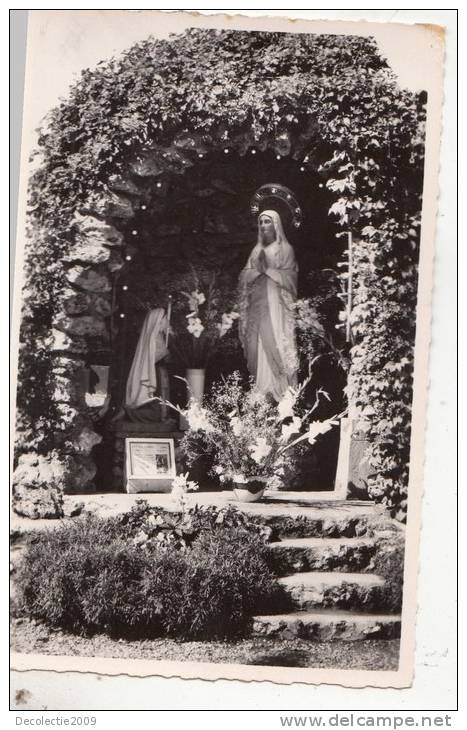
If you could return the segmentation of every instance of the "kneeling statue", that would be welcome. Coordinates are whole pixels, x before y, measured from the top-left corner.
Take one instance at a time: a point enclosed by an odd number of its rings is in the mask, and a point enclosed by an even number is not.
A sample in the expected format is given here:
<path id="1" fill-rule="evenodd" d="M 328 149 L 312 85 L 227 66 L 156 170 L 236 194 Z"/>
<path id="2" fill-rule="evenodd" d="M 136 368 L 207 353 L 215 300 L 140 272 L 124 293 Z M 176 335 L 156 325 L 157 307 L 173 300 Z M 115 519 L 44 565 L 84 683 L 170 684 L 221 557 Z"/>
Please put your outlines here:
<path id="1" fill-rule="evenodd" d="M 160 402 L 169 400 L 169 380 L 167 368 L 164 362 L 168 355 L 167 341 L 168 319 L 163 308 L 158 308 L 149 311 L 144 321 L 126 385 L 125 400 L 124 407 L 117 418 L 126 416 L 130 421 L 151 422 L 158 422 L 167 420 L 167 408 L 165 404 Z"/>

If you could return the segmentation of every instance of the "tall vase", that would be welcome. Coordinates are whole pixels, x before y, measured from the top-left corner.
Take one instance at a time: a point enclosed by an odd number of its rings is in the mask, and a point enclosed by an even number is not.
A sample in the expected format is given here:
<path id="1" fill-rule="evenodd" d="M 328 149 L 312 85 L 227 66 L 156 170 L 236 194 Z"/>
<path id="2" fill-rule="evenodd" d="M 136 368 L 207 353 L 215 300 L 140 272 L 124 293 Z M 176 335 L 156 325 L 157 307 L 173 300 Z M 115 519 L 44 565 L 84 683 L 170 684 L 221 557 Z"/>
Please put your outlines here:
<path id="1" fill-rule="evenodd" d="M 201 405 L 204 393 L 205 375 L 205 368 L 186 368 L 187 394 L 188 399 L 192 398 L 196 402 Z M 180 430 L 188 430 L 188 423 L 184 416 L 180 416 Z"/>
<path id="2" fill-rule="evenodd" d="M 193 399 L 201 405 L 204 393 L 205 375 L 205 368 L 186 368 L 186 378 L 188 385 L 188 397 Z"/>

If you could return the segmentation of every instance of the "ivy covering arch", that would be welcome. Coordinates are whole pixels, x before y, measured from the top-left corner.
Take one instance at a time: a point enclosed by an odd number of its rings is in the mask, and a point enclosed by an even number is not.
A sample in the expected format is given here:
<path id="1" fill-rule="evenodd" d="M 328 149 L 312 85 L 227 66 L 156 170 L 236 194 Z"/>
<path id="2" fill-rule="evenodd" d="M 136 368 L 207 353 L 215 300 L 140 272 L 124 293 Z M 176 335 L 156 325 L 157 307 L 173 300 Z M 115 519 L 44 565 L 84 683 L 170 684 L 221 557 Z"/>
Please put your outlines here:
<path id="1" fill-rule="evenodd" d="M 14 509 L 31 516 L 60 515 L 62 491 L 78 491 L 92 481 L 94 470 L 90 451 L 99 439 L 87 415 L 79 376 L 90 341 L 108 336 L 111 307 L 111 275 L 124 265 L 122 223 L 129 220 L 148 190 L 179 175 L 212 150 L 273 149 L 277 155 L 294 157 L 307 170 L 319 173 L 336 198 L 329 212 L 353 238 L 353 307 L 349 314 L 352 337 L 348 398 L 372 444 L 370 494 L 403 520 L 406 509 L 410 436 L 413 360 L 424 146 L 425 95 L 402 90 L 372 39 L 358 37 L 195 29 L 165 40 L 149 39 L 135 45 L 118 58 L 100 62 L 94 70 L 85 70 L 68 95 L 48 116 L 39 134 L 35 171 L 31 179 L 29 228 L 25 259 L 26 279 L 20 339 L 20 366 L 18 386 L 18 461 L 14 485 Z"/>

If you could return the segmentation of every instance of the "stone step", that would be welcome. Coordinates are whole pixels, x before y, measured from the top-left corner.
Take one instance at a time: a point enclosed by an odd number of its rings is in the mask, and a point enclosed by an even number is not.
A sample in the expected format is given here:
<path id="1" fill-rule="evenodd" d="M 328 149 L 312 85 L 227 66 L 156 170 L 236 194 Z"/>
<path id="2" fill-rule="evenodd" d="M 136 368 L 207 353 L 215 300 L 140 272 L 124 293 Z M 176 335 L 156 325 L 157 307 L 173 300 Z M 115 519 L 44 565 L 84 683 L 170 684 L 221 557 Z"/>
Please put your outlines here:
<path id="1" fill-rule="evenodd" d="M 265 501 L 239 504 L 242 511 L 261 518 L 272 530 L 274 538 L 331 537 L 352 537 L 363 536 L 367 533 L 368 525 L 374 520 L 378 513 L 378 509 L 373 503 L 365 502 L 337 502 L 333 501 L 311 502 L 306 499 L 300 500 L 296 498 L 288 502 L 271 496 L 275 493 L 271 493 Z"/>
<path id="2" fill-rule="evenodd" d="M 368 614 L 335 610 L 319 610 L 286 614 L 263 616 L 255 616 L 253 620 L 252 635 L 257 637 L 276 638 L 285 640 L 295 638 L 301 638 L 319 641 L 352 641 L 368 639 L 394 639 L 400 637 L 401 619 L 400 615 Z"/>
<path id="3" fill-rule="evenodd" d="M 326 608 L 355 609 L 361 611 L 378 611 L 380 606 L 384 606 L 384 592 L 385 580 L 381 576 L 362 573 L 326 572 L 312 571 L 282 577 L 277 579 L 279 584 L 285 592 L 285 598 L 295 609 L 306 610 L 317 608 Z"/>
<path id="4" fill-rule="evenodd" d="M 364 537 L 348 538 L 344 537 L 332 538 L 309 537 L 286 539 L 268 544 L 268 562 L 271 568 L 279 575 L 286 575 L 294 572 L 338 570 L 342 572 L 354 572 L 365 569 L 369 564 L 376 550 L 374 540 Z"/>

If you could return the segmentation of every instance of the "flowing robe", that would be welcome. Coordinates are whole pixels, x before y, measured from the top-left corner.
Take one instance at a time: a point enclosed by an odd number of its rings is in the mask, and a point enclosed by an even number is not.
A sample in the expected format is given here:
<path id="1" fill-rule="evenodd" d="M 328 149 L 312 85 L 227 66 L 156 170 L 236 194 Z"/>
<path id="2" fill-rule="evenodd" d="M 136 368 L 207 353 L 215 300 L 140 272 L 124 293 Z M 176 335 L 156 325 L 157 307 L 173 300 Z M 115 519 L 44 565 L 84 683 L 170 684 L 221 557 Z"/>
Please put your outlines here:
<path id="1" fill-rule="evenodd" d="M 249 372 L 255 379 L 257 387 L 264 393 L 269 393 L 279 402 L 288 387 L 296 385 L 298 362 L 295 342 L 293 302 L 296 298 L 298 269 L 293 249 L 288 242 L 275 242 L 263 247 L 260 243 L 255 246 L 239 279 L 240 338 L 247 362 Z M 267 270 L 263 274 L 258 268 L 258 260 L 263 250 Z"/>
<path id="2" fill-rule="evenodd" d="M 154 400 L 157 392 L 164 397 L 168 397 L 168 375 L 165 367 L 155 365 L 168 354 L 165 339 L 165 334 L 167 327 L 167 319 L 163 309 L 154 309 L 149 312 L 144 321 L 128 378 L 126 387 L 125 400 L 125 410 L 128 417 L 135 421 L 152 421 L 160 420 L 161 405 Z"/>

